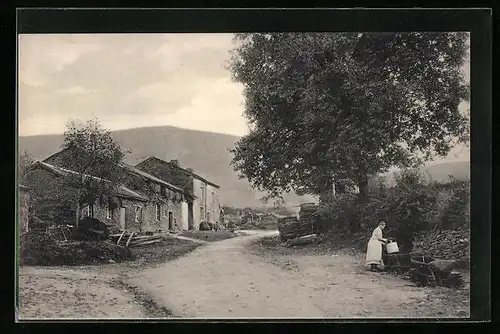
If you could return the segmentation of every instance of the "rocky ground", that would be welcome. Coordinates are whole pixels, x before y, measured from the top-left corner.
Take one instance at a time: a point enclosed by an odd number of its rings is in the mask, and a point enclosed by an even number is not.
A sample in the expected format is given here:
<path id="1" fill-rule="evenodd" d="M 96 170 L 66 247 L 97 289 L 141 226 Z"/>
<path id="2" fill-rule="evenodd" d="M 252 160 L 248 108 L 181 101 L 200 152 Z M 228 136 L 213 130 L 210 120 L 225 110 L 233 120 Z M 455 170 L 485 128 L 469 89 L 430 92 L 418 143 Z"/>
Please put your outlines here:
<path id="1" fill-rule="evenodd" d="M 460 260 L 466 262 L 470 259 L 470 229 L 458 228 L 454 230 L 442 230 L 428 231 L 417 236 L 414 241 L 414 251 L 419 251 L 423 253 L 426 253 L 436 258 Z"/>

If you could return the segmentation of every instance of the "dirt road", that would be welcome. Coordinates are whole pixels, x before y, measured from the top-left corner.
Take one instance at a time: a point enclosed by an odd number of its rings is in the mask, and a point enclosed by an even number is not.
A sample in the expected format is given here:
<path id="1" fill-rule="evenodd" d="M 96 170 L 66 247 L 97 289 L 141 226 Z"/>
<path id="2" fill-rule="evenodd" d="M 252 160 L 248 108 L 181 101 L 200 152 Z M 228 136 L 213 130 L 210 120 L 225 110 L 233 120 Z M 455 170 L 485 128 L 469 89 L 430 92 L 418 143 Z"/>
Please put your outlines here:
<path id="1" fill-rule="evenodd" d="M 362 260 L 348 255 L 326 256 L 295 256 L 291 259 L 281 255 L 271 260 L 250 254 L 246 248 L 247 244 L 256 238 L 275 234 L 275 232 L 253 232 L 253 235 L 217 242 L 197 249 L 188 255 L 159 267 L 143 271 L 128 280 L 145 290 L 159 303 L 171 310 L 178 316 L 185 317 L 208 318 L 233 317 L 272 318 L 303 317 L 314 318 L 377 317 L 450 317 L 458 314 L 445 314 L 444 309 L 436 303 L 436 307 L 428 307 L 429 298 L 439 298 L 439 294 L 426 289 L 413 286 L 406 281 L 391 276 L 368 272 L 361 266 Z M 468 316 L 468 312 L 461 310 L 458 316 Z M 284 265 L 276 265 L 276 260 Z"/>
<path id="2" fill-rule="evenodd" d="M 21 267 L 20 278 L 20 295 L 19 318 L 23 320 L 60 318 L 71 319 L 89 319 L 104 318 L 108 319 L 141 318 L 147 317 L 144 309 L 134 300 L 134 296 L 122 289 L 115 289 L 111 287 L 118 276 L 116 272 L 100 273 L 93 270 L 62 268 Z"/>
<path id="3" fill-rule="evenodd" d="M 322 255 L 294 254 L 268 252 L 258 255 L 248 247 L 256 239 L 277 234 L 273 232 L 248 231 L 239 237 L 206 244 L 175 260 L 146 268 L 139 266 L 133 267 L 121 264 L 73 268 L 51 268 L 21 267 L 20 298 L 20 318 L 160 318 L 169 316 L 207 318 L 280 318 L 299 317 L 303 318 L 428 317 L 469 317 L 468 296 L 455 294 L 455 300 L 449 298 L 450 292 L 444 288 L 425 289 L 413 286 L 407 281 L 388 275 L 368 272 L 362 265 L 362 258 L 339 254 Z"/>

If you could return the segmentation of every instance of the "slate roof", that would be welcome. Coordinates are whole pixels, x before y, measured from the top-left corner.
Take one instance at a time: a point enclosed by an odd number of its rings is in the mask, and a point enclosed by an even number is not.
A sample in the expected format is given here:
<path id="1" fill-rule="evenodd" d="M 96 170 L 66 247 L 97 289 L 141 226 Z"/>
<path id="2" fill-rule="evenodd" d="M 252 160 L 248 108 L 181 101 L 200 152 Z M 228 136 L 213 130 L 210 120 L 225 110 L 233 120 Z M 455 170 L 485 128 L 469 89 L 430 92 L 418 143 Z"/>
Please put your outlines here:
<path id="1" fill-rule="evenodd" d="M 195 178 L 200 180 L 215 187 L 215 188 L 219 189 L 220 187 L 218 184 L 214 183 L 195 173 L 179 166 L 175 166 L 175 168 L 179 169 Z M 161 159 L 154 156 L 152 156 L 144 160 L 137 164 L 138 165 L 142 163 L 143 162 L 150 160 L 155 159 L 165 164 L 172 166 L 172 164 L 171 163 Z"/>
<path id="2" fill-rule="evenodd" d="M 150 180 L 161 184 L 166 186 L 171 189 L 182 193 L 186 192 L 184 190 L 163 180 L 143 171 L 133 166 L 123 163 L 121 163 L 120 166 L 126 169 L 131 172 L 144 177 Z"/>
<path id="3" fill-rule="evenodd" d="M 75 171 L 59 167 L 54 166 L 50 164 L 40 161 L 38 161 L 33 164 L 31 168 L 34 168 L 38 166 L 52 172 L 57 175 L 63 176 L 67 176 L 68 174 L 72 174 L 76 175 L 79 174 Z M 142 201 L 149 201 L 148 197 L 144 195 L 130 189 L 122 185 L 117 188 L 117 196 L 131 198 Z M 94 176 L 84 175 L 100 181 L 103 181 L 103 179 Z M 108 182 L 110 181 L 104 180 Z"/>

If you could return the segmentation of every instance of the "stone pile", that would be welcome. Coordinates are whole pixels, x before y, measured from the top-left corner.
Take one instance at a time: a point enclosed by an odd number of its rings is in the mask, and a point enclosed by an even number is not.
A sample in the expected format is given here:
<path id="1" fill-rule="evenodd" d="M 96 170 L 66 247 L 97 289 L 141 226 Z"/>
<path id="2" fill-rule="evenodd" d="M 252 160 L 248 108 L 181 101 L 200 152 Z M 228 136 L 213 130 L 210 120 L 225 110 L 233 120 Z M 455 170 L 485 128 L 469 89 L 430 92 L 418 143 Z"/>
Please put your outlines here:
<path id="1" fill-rule="evenodd" d="M 440 259 L 445 259 L 461 261 L 469 261 L 470 257 L 470 233 L 469 229 L 461 228 L 463 229 L 449 230 L 441 230 L 427 231 L 422 233 L 415 238 L 413 245 L 413 252 L 421 252 L 430 255 L 435 258 Z"/>

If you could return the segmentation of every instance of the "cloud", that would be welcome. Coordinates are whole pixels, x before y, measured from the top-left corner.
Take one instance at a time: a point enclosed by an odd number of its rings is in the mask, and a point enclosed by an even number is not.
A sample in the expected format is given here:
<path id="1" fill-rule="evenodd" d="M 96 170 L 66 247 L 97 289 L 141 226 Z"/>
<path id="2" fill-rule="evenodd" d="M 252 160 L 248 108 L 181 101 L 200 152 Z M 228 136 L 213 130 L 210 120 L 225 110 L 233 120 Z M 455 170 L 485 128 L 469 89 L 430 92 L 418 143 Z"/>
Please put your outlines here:
<path id="1" fill-rule="evenodd" d="M 182 108 L 166 118 L 170 124 L 182 127 L 188 127 L 192 129 L 240 135 L 247 133 L 248 129 L 247 123 L 243 115 L 243 101 L 242 87 L 231 82 L 230 77 L 215 80 L 199 91 L 197 95 L 192 99 L 190 105 Z"/>
<path id="2" fill-rule="evenodd" d="M 90 90 L 84 89 L 83 87 L 79 86 L 73 86 L 71 87 L 66 89 L 62 89 L 55 92 L 56 95 L 73 95 L 88 94 L 93 92 Z"/>
<path id="3" fill-rule="evenodd" d="M 42 86 L 48 83 L 54 74 L 61 71 L 84 55 L 101 49 L 104 45 L 89 43 L 79 43 L 76 37 L 62 37 L 59 39 L 53 35 L 20 35 L 18 40 L 19 50 L 19 68 L 18 77 L 20 82 L 30 85 L 37 86 Z"/>
<path id="4" fill-rule="evenodd" d="M 57 35 L 45 34 L 41 35 L 20 35 L 19 40 L 19 117 L 20 135 L 28 135 L 52 133 L 62 133 L 68 118 L 88 119 L 97 116 L 106 128 L 113 130 L 143 126 L 171 125 L 193 129 L 240 135 L 247 134 L 248 128 L 243 114 L 243 91 L 240 85 L 231 81 L 229 71 L 223 66 L 230 58 L 229 52 L 232 47 L 232 34 L 99 34 Z M 469 67 L 468 63 L 463 68 L 468 77 Z"/>
<path id="5" fill-rule="evenodd" d="M 193 112 L 192 103 L 202 98 L 206 105 L 218 104 L 209 101 L 211 97 L 204 94 L 230 75 L 222 64 L 228 60 L 232 34 L 118 34 L 114 35 L 96 34 L 81 35 L 21 35 L 19 40 L 19 123 L 21 136 L 57 132 L 61 133 L 68 118 L 82 118 L 98 117 L 111 130 L 139 126 L 170 125 L 173 120 L 178 126 L 190 127 L 190 122 L 178 121 L 183 117 L 178 113 L 183 109 Z M 233 101 L 241 98 L 230 94 L 241 94 L 238 90 L 228 88 L 224 100 Z M 240 111 L 219 109 L 220 114 L 231 114 Z M 224 132 L 224 128 L 210 127 L 214 131 Z M 229 108 L 236 108 L 231 104 L 224 104 Z M 228 87 L 234 84 L 226 80 Z"/>

